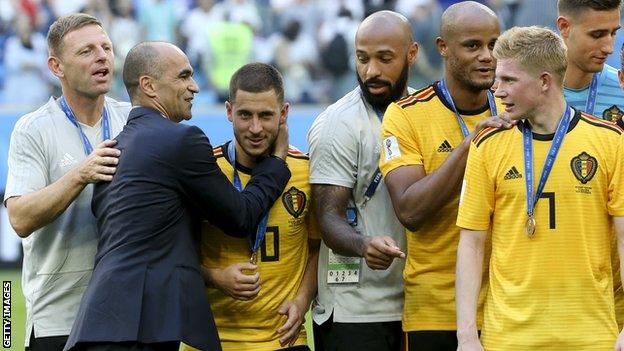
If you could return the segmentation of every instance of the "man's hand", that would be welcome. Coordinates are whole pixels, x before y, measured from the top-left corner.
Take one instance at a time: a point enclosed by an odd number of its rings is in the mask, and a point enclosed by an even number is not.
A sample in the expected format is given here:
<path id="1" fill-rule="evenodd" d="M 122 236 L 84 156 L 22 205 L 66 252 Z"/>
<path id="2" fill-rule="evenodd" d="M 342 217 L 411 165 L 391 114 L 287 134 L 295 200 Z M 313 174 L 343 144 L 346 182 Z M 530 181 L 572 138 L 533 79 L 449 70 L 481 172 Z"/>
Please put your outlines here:
<path id="1" fill-rule="evenodd" d="M 517 124 L 517 120 L 510 120 L 508 113 L 504 112 L 498 115 L 490 117 L 482 120 L 477 123 L 474 130 L 472 134 L 472 138 L 482 130 L 488 127 L 509 129 L 510 128 Z"/>
<path id="2" fill-rule="evenodd" d="M 365 248 L 363 254 L 366 263 L 371 269 L 382 270 L 387 269 L 395 258 L 405 258 L 405 254 L 397 246 L 395 241 L 390 236 L 376 236 L 374 237 L 368 237 L 365 242 Z"/>
<path id="3" fill-rule="evenodd" d="M 287 316 L 287 320 L 277 331 L 281 336 L 279 340 L 281 346 L 292 346 L 298 338 L 300 330 L 305 320 L 306 307 L 300 306 L 295 300 L 287 300 L 282 304 L 278 310 L 278 314 Z"/>
<path id="4" fill-rule="evenodd" d="M 624 330 L 622 331 L 621 331 L 616 341 L 616 343 L 614 347 L 614 351 L 624 351 Z"/>
<path id="5" fill-rule="evenodd" d="M 287 118 L 284 118 L 283 121 L 284 122 L 280 121 L 277 138 L 276 139 L 273 146 L 273 155 L 282 159 L 285 160 L 288 152 L 289 144 L 289 135 L 287 122 Z"/>
<path id="6" fill-rule="evenodd" d="M 91 153 L 87 157 L 77 168 L 79 176 L 80 182 L 84 184 L 94 183 L 102 181 L 111 181 L 115 172 L 119 157 L 121 153 L 120 150 L 112 147 L 118 142 L 115 140 L 105 140 L 105 141 L 97 145 Z"/>
<path id="7" fill-rule="evenodd" d="M 247 274 L 242 271 L 249 271 L 253 272 L 257 269 L 256 265 L 246 262 L 244 263 L 237 263 L 229 266 L 223 269 L 208 269 L 210 276 L 210 281 L 220 290 L 224 293 L 238 300 L 250 300 L 256 297 L 261 289 L 259 277 L 259 273 Z"/>

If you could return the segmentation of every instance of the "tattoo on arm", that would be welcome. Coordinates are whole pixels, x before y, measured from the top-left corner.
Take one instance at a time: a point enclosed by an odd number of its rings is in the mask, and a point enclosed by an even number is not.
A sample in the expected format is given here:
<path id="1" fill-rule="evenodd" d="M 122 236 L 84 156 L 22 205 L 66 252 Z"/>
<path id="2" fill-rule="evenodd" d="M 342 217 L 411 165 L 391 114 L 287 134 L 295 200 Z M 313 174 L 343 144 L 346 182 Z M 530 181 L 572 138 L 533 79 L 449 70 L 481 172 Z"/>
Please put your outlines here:
<path id="1" fill-rule="evenodd" d="M 337 253 L 344 256 L 362 256 L 365 244 L 365 237 L 357 233 L 346 221 L 346 209 L 348 201 L 351 196 L 351 189 L 346 187 L 331 185 L 312 185 L 313 198 L 322 237 L 327 246 Z"/>

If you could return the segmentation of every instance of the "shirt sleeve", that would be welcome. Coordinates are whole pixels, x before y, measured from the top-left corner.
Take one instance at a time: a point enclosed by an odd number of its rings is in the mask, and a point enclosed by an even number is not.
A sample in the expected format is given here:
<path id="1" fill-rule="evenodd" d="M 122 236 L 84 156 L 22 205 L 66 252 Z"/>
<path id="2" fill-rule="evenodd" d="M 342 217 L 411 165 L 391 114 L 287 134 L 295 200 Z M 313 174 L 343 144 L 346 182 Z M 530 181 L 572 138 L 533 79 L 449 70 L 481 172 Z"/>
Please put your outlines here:
<path id="1" fill-rule="evenodd" d="M 418 140 L 410 123 L 410 119 L 403 109 L 395 103 L 391 103 L 388 107 L 384 115 L 381 134 L 381 146 L 380 169 L 385 177 L 391 171 L 399 167 L 409 165 L 423 165 L 423 156 L 419 145 Z"/>
<path id="2" fill-rule="evenodd" d="M 342 186 L 349 188 L 353 188 L 356 182 L 357 176 L 357 167 L 359 144 L 359 139 L 353 125 L 349 125 L 348 120 L 355 121 L 356 119 L 348 116 L 328 115 L 326 110 L 318 118 L 311 128 L 308 135 L 308 142 L 310 146 L 310 184 L 325 184 Z"/>
<path id="3" fill-rule="evenodd" d="M 43 139 L 38 129 L 34 128 L 30 125 L 26 125 L 18 122 L 11 135 L 8 157 L 8 170 L 4 201 L 12 197 L 24 195 L 41 189 L 49 184 L 49 180 L 46 157 L 44 149 Z"/>
<path id="4" fill-rule="evenodd" d="M 490 225 L 490 220 L 494 206 L 494 182 L 488 174 L 486 166 L 487 155 L 485 155 L 486 151 L 483 144 L 478 149 L 473 142 L 470 147 L 465 174 L 461 190 L 457 226 L 467 229 L 480 231 L 489 229 Z"/>
<path id="5" fill-rule="evenodd" d="M 257 227 L 265 213 L 280 196 L 289 179 L 291 174 L 286 164 L 283 160 L 272 157 L 265 158 L 253 169 L 251 178 L 243 190 L 239 192 L 222 172 L 218 165 L 211 146 L 203 131 L 195 126 L 190 126 L 182 138 L 180 150 L 184 150 L 185 157 L 179 157 L 173 162 L 177 167 L 180 181 L 187 201 L 201 212 L 202 216 L 227 234 L 234 236 L 240 236 L 255 235 Z"/>

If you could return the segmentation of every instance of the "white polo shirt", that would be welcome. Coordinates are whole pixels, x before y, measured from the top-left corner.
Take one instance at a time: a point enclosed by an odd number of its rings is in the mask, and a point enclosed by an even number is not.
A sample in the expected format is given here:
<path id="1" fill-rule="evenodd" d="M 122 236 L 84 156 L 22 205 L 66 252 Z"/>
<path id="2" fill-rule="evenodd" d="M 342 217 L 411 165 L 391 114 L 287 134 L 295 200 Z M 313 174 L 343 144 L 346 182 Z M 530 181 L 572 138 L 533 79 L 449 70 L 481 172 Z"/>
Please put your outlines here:
<path id="1" fill-rule="evenodd" d="M 24 255 L 22 271 L 22 285 L 26 300 L 27 320 L 25 345 L 29 347 L 29 338 L 34 327 L 36 337 L 59 336 L 69 335 L 82 297 L 92 273 L 97 244 L 95 219 L 91 210 L 92 185 L 88 185 L 57 219 L 22 240 Z M 55 99 L 51 97 L 48 102 L 37 110 L 20 118 L 16 124 L 11 136 L 8 160 L 8 172 L 4 200 L 37 191 L 53 183 L 86 158 L 82 140 L 79 131 L 66 116 Z M 125 125 L 131 104 L 106 98 L 105 104 L 109 117 L 111 138 L 115 137 Z M 81 124 L 82 129 L 93 147 L 103 142 L 102 123 L 98 122 L 93 127 Z"/>
<path id="2" fill-rule="evenodd" d="M 361 235 L 373 236 L 387 235 L 392 237 L 403 251 L 406 247 L 404 233 L 404 228 L 396 217 L 392 205 L 385 183 L 381 181 L 373 197 L 364 205 L 364 195 L 378 167 L 381 142 L 380 138 L 381 122 L 371 106 L 364 100 L 358 87 L 330 106 L 316 118 L 308 134 L 308 142 L 310 146 L 310 183 L 335 185 L 352 188 L 352 197 L 348 206 L 356 206 L 358 219 L 356 229 Z M 355 323 L 400 321 L 403 307 L 403 286 L 402 273 L 405 261 L 396 258 L 388 270 L 372 270 L 364 262 L 361 266 L 359 283 L 345 284 L 327 284 L 328 247 L 323 243 L 319 254 L 318 277 L 318 294 L 313 306 L 313 319 L 318 325 L 324 322 L 333 314 L 333 322 Z"/>

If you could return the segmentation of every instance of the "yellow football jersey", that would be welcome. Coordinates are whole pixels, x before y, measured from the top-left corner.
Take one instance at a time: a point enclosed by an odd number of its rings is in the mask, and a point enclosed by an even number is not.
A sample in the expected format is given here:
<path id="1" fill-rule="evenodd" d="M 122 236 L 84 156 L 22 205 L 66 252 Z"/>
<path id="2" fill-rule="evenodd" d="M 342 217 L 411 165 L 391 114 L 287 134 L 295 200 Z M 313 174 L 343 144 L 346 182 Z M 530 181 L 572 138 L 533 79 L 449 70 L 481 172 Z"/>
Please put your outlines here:
<path id="1" fill-rule="evenodd" d="M 257 297 L 249 301 L 241 301 L 224 294 L 216 288 L 208 288 L 207 292 L 220 338 L 223 350 L 275 350 L 281 348 L 277 331 L 286 321 L 288 317 L 280 315 L 277 311 L 284 301 L 295 299 L 306 267 L 308 255 L 308 238 L 320 239 L 311 204 L 311 190 L 309 182 L 308 156 L 291 147 L 286 160 L 292 176 L 283 193 L 270 210 L 265 239 L 258 256 L 258 267 L 261 289 Z M 228 236 L 215 227 L 205 223 L 202 229 L 202 263 L 205 267 L 224 268 L 235 263 L 249 262 L 251 254 L 249 239 Z M 227 158 L 227 143 L 221 147 L 214 150 L 218 165 L 227 177 L 232 181 L 233 169 Z M 249 181 L 251 171 L 240 165 L 236 165 L 243 187 Z M 306 332 L 303 327 L 295 345 L 307 345 Z"/>
<path id="2" fill-rule="evenodd" d="M 404 273 L 405 289 L 405 299 L 403 317 L 403 329 L 407 331 L 430 330 L 456 330 L 455 295 L 455 272 L 456 254 L 459 237 L 459 229 L 455 224 L 459 199 L 459 192 L 436 215 L 421 226 L 417 232 L 406 231 L 408 251 Z M 437 85 L 433 84 L 389 106 L 384 116 L 381 135 L 383 143 L 380 168 L 384 176 L 398 167 L 409 165 L 422 165 L 426 174 L 430 174 L 440 167 L 454 149 L 464 138 L 455 114 L 449 104 L 438 90 Z M 477 111 L 459 111 L 469 130 L 473 130 L 478 122 L 492 115 L 487 104 Z M 503 108 L 497 99 L 497 109 L 502 112 Z M 395 140 L 399 150 L 391 150 Z"/>
<path id="3" fill-rule="evenodd" d="M 470 150 L 459 209 L 458 226 L 472 230 L 491 230 L 492 244 L 489 287 L 485 303 L 484 320 L 481 337 L 486 350 L 611 350 L 618 334 L 614 310 L 611 247 L 613 232 L 612 216 L 624 216 L 624 180 L 622 164 L 624 153 L 622 130 L 613 124 L 576 111 L 534 213 L 537 225 L 534 237 L 530 238 L 525 234 L 527 215 L 522 131 L 520 126 L 507 130 L 487 129 L 474 139 Z M 553 136 L 533 134 L 534 162 L 534 189 L 536 189 Z"/>

